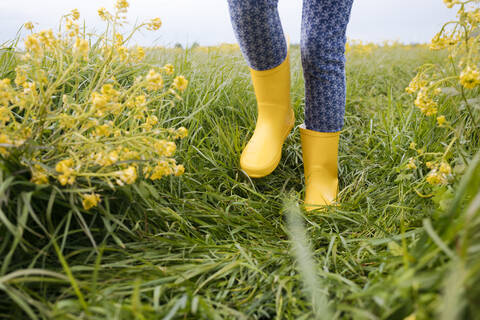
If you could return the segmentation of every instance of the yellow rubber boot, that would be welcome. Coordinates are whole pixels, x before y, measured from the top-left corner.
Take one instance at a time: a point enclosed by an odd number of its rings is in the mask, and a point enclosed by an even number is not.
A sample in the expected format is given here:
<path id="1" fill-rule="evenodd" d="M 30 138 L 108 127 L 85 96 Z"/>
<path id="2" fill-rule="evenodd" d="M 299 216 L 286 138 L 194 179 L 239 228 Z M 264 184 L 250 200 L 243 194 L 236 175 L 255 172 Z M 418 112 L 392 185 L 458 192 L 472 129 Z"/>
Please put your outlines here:
<path id="1" fill-rule="evenodd" d="M 304 205 L 306 210 L 309 211 L 316 209 L 324 209 L 324 205 L 336 205 L 338 190 L 338 148 L 340 131 L 336 132 L 319 132 L 311 130 L 305 128 L 304 124 L 301 124 L 300 130 L 305 179 L 305 194 Z"/>
<path id="2" fill-rule="evenodd" d="M 250 177 L 257 178 L 265 176 L 271 173 L 277 166 L 281 158 L 282 148 L 284 142 L 294 125 L 295 117 L 290 100 L 290 53 L 289 44 L 287 40 L 287 55 L 284 61 L 276 67 L 268 70 L 260 71 L 249 68 L 257 101 L 257 111 L 258 113 L 255 130 L 251 138 L 242 152 L 240 159 L 240 166 Z"/>

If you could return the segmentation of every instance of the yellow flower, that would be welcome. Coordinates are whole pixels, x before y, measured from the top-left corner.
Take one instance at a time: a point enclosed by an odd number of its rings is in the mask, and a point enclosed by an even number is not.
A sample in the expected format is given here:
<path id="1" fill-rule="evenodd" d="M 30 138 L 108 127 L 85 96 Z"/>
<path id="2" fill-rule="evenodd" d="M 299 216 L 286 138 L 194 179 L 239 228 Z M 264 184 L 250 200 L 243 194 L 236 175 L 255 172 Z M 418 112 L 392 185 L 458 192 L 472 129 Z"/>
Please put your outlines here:
<path id="1" fill-rule="evenodd" d="M 107 137 L 111 135 L 111 126 L 107 125 L 108 124 L 104 124 L 100 126 L 97 126 L 95 129 L 95 135 L 98 136 L 103 136 Z"/>
<path id="2" fill-rule="evenodd" d="M 11 83 L 10 79 L 6 78 L 1 80 L 0 81 L 0 105 L 8 105 L 9 101 L 15 100 L 14 99 L 13 94 L 14 92 L 10 84 Z"/>
<path id="3" fill-rule="evenodd" d="M 176 88 L 180 91 L 184 91 L 187 87 L 188 83 L 188 79 L 187 81 L 183 76 L 178 76 L 174 79 L 173 86 Z"/>
<path id="4" fill-rule="evenodd" d="M 129 3 L 125 0 L 117 0 L 115 7 L 118 9 L 124 9 L 129 7 Z"/>
<path id="5" fill-rule="evenodd" d="M 100 197 L 98 194 L 94 193 L 90 194 L 86 194 L 82 195 L 82 204 L 85 210 L 88 210 L 93 207 L 97 206 L 100 201 Z"/>
<path id="6" fill-rule="evenodd" d="M 431 162 L 432 161 L 428 161 L 425 163 L 428 168 L 432 169 L 436 167 L 435 163 Z"/>
<path id="7" fill-rule="evenodd" d="M 167 64 L 163 67 L 163 71 L 164 70 L 166 74 L 170 75 L 174 73 L 174 66 L 171 64 Z"/>
<path id="8" fill-rule="evenodd" d="M 106 21 L 111 20 L 112 17 L 110 13 L 103 7 L 102 7 L 97 10 L 98 15 L 100 16 L 102 20 Z"/>
<path id="9" fill-rule="evenodd" d="M 66 24 L 66 29 L 70 31 L 68 34 L 72 38 L 78 35 L 79 33 L 79 25 L 71 20 L 72 19 L 67 19 Z"/>
<path id="10" fill-rule="evenodd" d="M 461 72 L 460 77 L 460 83 L 466 88 L 471 89 L 475 87 L 480 84 L 480 74 L 476 67 L 472 67 L 468 66 Z"/>
<path id="11" fill-rule="evenodd" d="M 58 162 L 55 168 L 57 172 L 62 173 L 62 174 L 58 176 L 58 178 L 59 182 L 63 185 L 68 184 L 73 184 L 75 180 L 74 171 L 73 167 L 74 163 L 73 160 L 68 158 Z"/>
<path id="12" fill-rule="evenodd" d="M 143 47 L 139 46 L 137 46 L 136 51 L 133 55 L 133 56 L 137 62 L 139 62 L 144 59 L 145 55 L 145 51 Z"/>
<path id="13" fill-rule="evenodd" d="M 169 157 L 173 155 L 175 153 L 176 149 L 176 145 L 175 143 L 170 141 L 171 142 L 168 142 L 166 147 L 165 154 L 165 155 Z"/>
<path id="14" fill-rule="evenodd" d="M 168 141 L 162 139 L 154 143 L 153 147 L 156 152 L 157 152 L 159 156 L 164 156 L 169 157 L 173 155 L 176 150 L 176 145 L 174 142 Z"/>
<path id="15" fill-rule="evenodd" d="M 446 184 L 447 182 L 445 175 L 439 172 L 435 169 L 433 169 L 427 176 L 426 180 L 429 184 L 433 185 L 437 185 Z"/>
<path id="16" fill-rule="evenodd" d="M 96 111 L 96 114 L 99 116 L 103 116 L 104 112 L 106 112 L 107 108 L 108 100 L 105 96 L 97 92 L 93 92 L 91 96 L 93 106 Z"/>
<path id="17" fill-rule="evenodd" d="M 161 19 L 157 17 L 150 20 L 150 21 L 147 25 L 147 29 L 150 30 L 154 31 L 159 29 L 162 25 L 162 23 Z"/>
<path id="18" fill-rule="evenodd" d="M 146 99 L 145 95 L 142 95 L 135 97 L 135 105 L 138 107 L 142 107 L 146 105 Z"/>
<path id="19" fill-rule="evenodd" d="M 188 134 L 188 129 L 184 128 L 186 127 L 181 127 L 176 130 L 176 133 L 179 138 L 183 138 L 187 136 Z"/>
<path id="20" fill-rule="evenodd" d="M 420 80 L 420 76 L 418 73 L 410 82 L 408 87 L 405 88 L 405 91 L 410 94 L 412 94 L 419 90 L 420 88 L 423 84 Z"/>
<path id="21" fill-rule="evenodd" d="M 43 55 L 43 50 L 41 46 L 40 47 L 40 42 L 36 36 L 37 35 L 29 35 L 26 37 L 25 44 L 25 48 L 30 51 L 39 56 Z"/>
<path id="22" fill-rule="evenodd" d="M 97 92 L 93 92 L 91 98 L 92 96 L 92 102 L 95 107 L 104 107 L 108 102 L 108 100 L 102 95 Z"/>
<path id="23" fill-rule="evenodd" d="M 161 74 L 157 73 L 154 69 L 150 69 L 146 77 L 147 83 L 147 89 L 150 90 L 157 90 L 163 88 L 164 83 Z"/>
<path id="24" fill-rule="evenodd" d="M 437 107 L 436 109 L 437 104 L 432 98 L 428 96 L 427 88 L 423 86 L 420 90 L 414 103 L 419 108 L 420 108 L 421 112 L 428 116 L 433 115 L 437 113 Z"/>
<path id="25" fill-rule="evenodd" d="M 416 150 L 416 143 L 415 142 L 411 142 L 409 146 L 410 149 Z"/>
<path id="26" fill-rule="evenodd" d="M 437 33 L 432 39 L 430 44 L 429 47 L 432 50 L 439 50 L 443 49 L 447 47 L 447 42 L 445 38 L 444 37 L 443 38 L 441 33 Z"/>
<path id="27" fill-rule="evenodd" d="M 416 169 L 417 167 L 413 158 L 410 158 L 408 163 L 407 166 L 408 169 Z"/>
<path id="28" fill-rule="evenodd" d="M 446 174 L 448 174 L 446 175 L 451 174 L 451 166 L 446 162 L 442 162 L 439 169 L 440 173 Z"/>
<path id="29" fill-rule="evenodd" d="M 80 14 L 78 9 L 75 9 L 71 10 L 71 15 L 73 20 L 78 20 L 80 18 Z"/>
<path id="30" fill-rule="evenodd" d="M 175 167 L 174 174 L 175 176 L 179 176 L 183 174 L 185 170 L 185 169 L 183 165 L 178 165 Z"/>
<path id="31" fill-rule="evenodd" d="M 0 144 L 12 145 L 13 143 L 11 139 L 5 134 L 0 134 Z M 7 156 L 8 154 L 8 152 L 6 148 L 2 147 L 0 147 L 0 154 Z"/>
<path id="32" fill-rule="evenodd" d="M 77 37 L 74 45 L 74 49 L 76 53 L 80 55 L 85 59 L 89 58 L 88 57 L 89 49 L 89 44 L 87 40 Z"/>
<path id="33" fill-rule="evenodd" d="M 439 127 L 440 125 L 440 127 L 444 125 L 447 122 L 445 116 L 441 115 L 443 116 L 438 116 L 437 119 L 437 123 Z"/>
<path id="34" fill-rule="evenodd" d="M 0 123 L 2 122 L 6 122 L 10 120 L 11 113 L 9 109 L 10 108 L 8 108 L 4 106 L 0 106 Z"/>
<path id="35" fill-rule="evenodd" d="M 161 179 L 163 176 L 168 175 L 173 173 L 173 171 L 171 167 L 167 161 L 163 160 L 157 162 L 157 165 L 153 168 L 152 173 L 149 177 L 152 181 L 153 180 Z"/>
<path id="36" fill-rule="evenodd" d="M 126 169 L 122 170 L 116 172 L 116 176 L 120 178 L 116 180 L 119 185 L 123 185 L 123 183 L 131 184 L 134 183 L 137 177 L 137 172 L 135 167 L 134 166 L 130 166 Z"/>
<path id="37" fill-rule="evenodd" d="M 452 8 L 454 4 L 455 5 L 457 2 L 457 0 L 443 0 L 443 1 L 447 7 L 448 8 Z"/>
<path id="38" fill-rule="evenodd" d="M 112 84 L 104 84 L 101 89 L 101 93 L 106 97 L 111 99 L 115 99 L 116 97 L 120 95 L 120 92 L 114 89 Z"/>
<path id="39" fill-rule="evenodd" d="M 23 84 L 24 90 L 24 94 L 29 94 L 36 95 L 36 86 L 35 82 L 26 82 Z"/>
<path id="40" fill-rule="evenodd" d="M 142 126 L 147 130 L 151 130 L 157 123 L 158 125 L 158 119 L 155 115 L 151 115 L 147 117 L 146 121 Z"/>
<path id="41" fill-rule="evenodd" d="M 117 48 L 118 54 L 119 57 L 121 61 L 126 61 L 128 58 L 128 51 L 126 47 L 121 46 Z"/>
<path id="42" fill-rule="evenodd" d="M 74 164 L 74 163 L 73 159 L 68 158 L 63 160 L 62 160 L 57 163 L 55 168 L 57 172 L 64 173 L 72 173 L 74 170 L 72 168 Z"/>
<path id="43" fill-rule="evenodd" d="M 472 25 L 476 25 L 480 23 L 480 9 L 478 8 L 475 10 L 467 12 L 467 18 L 470 24 Z"/>
<path id="44" fill-rule="evenodd" d="M 119 47 L 122 46 L 123 42 L 124 42 L 124 38 L 122 34 L 116 33 L 115 36 L 115 46 Z"/>
<path id="45" fill-rule="evenodd" d="M 124 0 L 117 0 L 115 6 L 117 10 L 118 13 L 126 13 L 129 6 L 129 5 L 128 1 Z"/>
<path id="46" fill-rule="evenodd" d="M 33 30 L 34 28 L 34 26 L 32 22 L 26 22 L 24 25 L 24 27 L 28 30 Z"/>
<path id="47" fill-rule="evenodd" d="M 30 180 L 32 182 L 36 184 L 48 184 L 48 177 L 45 171 L 40 165 L 36 164 L 34 166 L 34 170 L 32 167 L 32 173 L 31 171 L 32 176 Z"/>
<path id="48" fill-rule="evenodd" d="M 0 81 L 0 90 L 5 90 L 10 89 L 10 85 L 11 81 L 9 78 L 5 78 L 1 80 Z"/>
<path id="49" fill-rule="evenodd" d="M 114 150 L 106 154 L 103 152 L 98 153 L 94 155 L 94 162 L 102 166 L 108 166 L 113 164 L 117 162 L 119 158 L 118 152 Z"/>

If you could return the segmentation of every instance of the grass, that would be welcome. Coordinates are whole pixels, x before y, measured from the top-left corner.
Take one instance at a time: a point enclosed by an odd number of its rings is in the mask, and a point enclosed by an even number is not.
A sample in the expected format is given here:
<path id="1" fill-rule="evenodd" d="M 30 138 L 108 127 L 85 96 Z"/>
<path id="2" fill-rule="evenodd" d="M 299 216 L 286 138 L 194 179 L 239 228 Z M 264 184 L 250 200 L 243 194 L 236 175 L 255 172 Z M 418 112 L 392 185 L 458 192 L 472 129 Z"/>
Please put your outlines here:
<path id="1" fill-rule="evenodd" d="M 3 261 L 0 276 L 0 318 L 13 319 L 356 319 L 450 319 L 479 319 L 480 281 L 480 197 L 479 191 L 480 168 L 478 132 L 456 108 L 454 99 L 445 99 L 439 111 L 457 121 L 466 123 L 465 136 L 470 138 L 455 147 L 455 153 L 469 160 L 468 170 L 454 183 L 453 198 L 442 210 L 434 199 L 420 197 L 414 190 L 415 180 L 398 180 L 398 167 L 413 153 L 408 147 L 413 140 L 433 153 L 443 150 L 442 139 L 446 131 L 431 124 L 413 105 L 412 98 L 403 92 L 418 67 L 426 62 L 444 62 L 444 52 L 433 53 L 422 47 L 377 48 L 370 54 L 349 56 L 347 67 L 347 98 L 345 126 L 340 139 L 339 172 L 342 206 L 323 213 L 306 213 L 297 208 L 303 194 L 303 171 L 298 127 L 303 121 L 303 81 L 298 47 L 292 46 L 292 99 L 297 119 L 295 128 L 286 141 L 280 165 L 270 176 L 252 180 L 239 169 L 238 158 L 255 126 L 255 100 L 247 67 L 239 52 L 234 53 L 157 50 L 149 52 L 148 60 L 160 66 L 170 62 L 189 79 L 189 87 L 181 103 L 159 107 L 158 117 L 162 126 L 186 126 L 190 133 L 178 146 L 177 159 L 187 170 L 182 177 L 166 177 L 157 182 L 145 181 L 120 188 L 108 195 L 96 210 L 85 211 L 74 205 L 70 191 L 51 186 L 41 187 L 29 183 L 27 174 L 8 162 L 3 162 L 0 174 L 0 257 Z M 2 55 L 0 69 L 5 77 L 14 69 L 10 56 Z M 426 174 L 418 169 L 416 180 Z"/>

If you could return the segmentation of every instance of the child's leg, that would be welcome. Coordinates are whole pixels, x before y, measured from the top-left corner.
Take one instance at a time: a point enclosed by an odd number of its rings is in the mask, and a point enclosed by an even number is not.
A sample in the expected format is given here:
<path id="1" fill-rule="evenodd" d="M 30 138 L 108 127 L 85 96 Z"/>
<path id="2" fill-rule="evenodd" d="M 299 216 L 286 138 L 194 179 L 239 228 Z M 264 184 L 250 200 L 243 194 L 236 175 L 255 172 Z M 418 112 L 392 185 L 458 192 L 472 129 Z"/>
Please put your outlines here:
<path id="1" fill-rule="evenodd" d="M 280 65 L 285 58 L 287 53 L 287 47 L 279 17 L 277 8 L 278 0 L 228 0 L 231 21 L 235 35 L 238 41 L 243 55 L 250 68 L 257 70 L 268 70 Z"/>
<path id="2" fill-rule="evenodd" d="M 323 132 L 336 132 L 342 130 L 344 119 L 346 92 L 345 69 L 345 55 L 346 29 L 349 19 L 353 0 L 303 0 L 301 39 L 301 56 L 305 82 L 305 125 L 307 129 Z"/>
<path id="3" fill-rule="evenodd" d="M 249 67 L 256 98 L 258 115 L 254 132 L 241 154 L 240 159 L 240 168 L 249 176 L 255 178 L 263 177 L 271 173 L 277 166 L 281 159 L 283 143 L 294 126 L 295 118 L 290 99 L 290 66 L 288 48 L 283 32 L 278 14 L 277 5 L 278 0 L 228 0 L 232 24 L 241 49 Z"/>

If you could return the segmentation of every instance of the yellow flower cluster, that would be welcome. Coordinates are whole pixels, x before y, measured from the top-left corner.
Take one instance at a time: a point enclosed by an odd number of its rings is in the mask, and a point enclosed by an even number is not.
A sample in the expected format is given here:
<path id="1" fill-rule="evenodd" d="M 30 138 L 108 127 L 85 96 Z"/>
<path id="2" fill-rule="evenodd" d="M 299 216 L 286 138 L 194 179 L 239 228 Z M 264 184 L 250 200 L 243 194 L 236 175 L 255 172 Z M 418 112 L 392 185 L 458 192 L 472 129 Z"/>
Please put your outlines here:
<path id="1" fill-rule="evenodd" d="M 150 30 L 154 31 L 159 29 L 162 25 L 162 23 L 161 19 L 157 17 L 150 20 L 150 21 L 147 25 L 147 29 Z"/>
<path id="2" fill-rule="evenodd" d="M 97 206 L 100 201 L 100 195 L 95 193 L 91 193 L 93 194 L 86 194 L 82 195 L 83 201 L 82 199 L 82 204 L 84 208 L 84 209 L 88 210 L 93 207 Z"/>
<path id="3" fill-rule="evenodd" d="M 166 64 L 163 68 L 163 69 L 167 75 L 170 75 L 174 73 L 174 66 L 170 64 Z"/>
<path id="4" fill-rule="evenodd" d="M 425 179 L 429 184 L 433 186 L 438 185 L 443 185 L 448 184 L 453 176 L 451 167 L 448 162 L 442 159 L 441 161 L 426 161 L 425 166 L 430 170 Z M 418 154 L 417 157 L 410 157 L 405 165 L 404 169 L 412 170 L 417 169 L 417 162 L 416 158 L 419 157 L 425 156 L 423 149 L 416 149 L 416 145 L 413 141 L 410 145 L 410 149 L 416 150 Z"/>
<path id="5" fill-rule="evenodd" d="M 420 74 L 417 74 L 411 81 L 409 84 L 409 85 L 405 90 L 407 93 L 412 94 L 418 91 L 427 85 L 427 81 L 423 80 L 420 79 Z"/>
<path id="6" fill-rule="evenodd" d="M 457 5 L 457 1 L 455 0 L 443 0 L 443 1 L 447 7 L 448 8 L 452 8 L 456 3 Z"/>
<path id="7" fill-rule="evenodd" d="M 187 88 L 188 82 L 183 76 L 178 76 L 174 79 L 173 83 L 173 87 L 179 90 L 179 91 L 183 91 Z"/>
<path id="8" fill-rule="evenodd" d="M 459 119 L 464 115 L 470 119 L 473 126 L 478 126 L 479 118 L 472 110 L 470 97 L 476 97 L 480 83 L 480 35 L 478 31 L 480 27 L 480 8 L 473 3 L 479 1 L 463 0 L 443 0 L 444 4 L 450 9 L 458 4 L 457 19 L 444 24 L 441 29 L 433 38 L 429 46 L 431 50 L 444 50 L 448 55 L 448 63 L 441 64 L 434 64 L 430 63 L 420 67 L 416 75 L 405 89 L 408 94 L 417 94 L 413 104 L 424 114 L 428 116 L 436 115 L 436 122 L 429 120 L 429 124 L 444 128 L 450 131 L 445 137 L 448 141 L 440 141 L 441 144 L 446 146 L 444 152 L 430 153 L 419 152 L 414 143 L 410 147 L 419 153 L 417 157 L 424 156 L 433 157 L 433 160 L 426 162 L 426 166 L 430 169 L 423 182 L 430 186 L 432 190 L 436 190 L 435 186 L 441 186 L 449 183 L 454 177 L 449 163 L 445 160 L 452 154 L 451 150 L 457 141 L 465 140 L 464 136 L 466 123 L 458 120 L 456 126 L 448 121 L 446 115 L 437 115 L 445 107 L 441 103 L 447 98 L 454 103 L 444 104 L 450 108 L 464 107 L 452 111 L 460 114 Z M 417 166 L 412 157 L 404 167 L 406 169 L 413 169 Z"/>
<path id="9" fill-rule="evenodd" d="M 147 83 L 148 81 L 147 89 L 152 91 L 162 89 L 164 85 L 164 83 L 162 75 L 154 70 L 155 69 L 150 69 L 146 77 Z"/>
<path id="10" fill-rule="evenodd" d="M 438 94 L 442 91 L 435 90 L 432 92 L 429 91 L 429 87 L 427 85 L 427 81 L 421 78 L 421 74 L 417 74 L 411 81 L 405 89 L 406 93 L 413 94 L 418 91 L 418 93 L 414 103 L 421 111 L 424 114 L 428 116 L 435 115 L 437 112 L 437 102 L 434 101 L 433 96 Z"/>
<path id="11" fill-rule="evenodd" d="M 86 60 L 88 58 L 89 48 L 89 44 L 87 40 L 79 38 L 76 38 L 74 46 L 74 52 L 79 55 L 83 57 Z"/>
<path id="12" fill-rule="evenodd" d="M 74 190 L 90 190 L 80 194 L 81 202 L 86 211 L 101 203 L 101 191 L 105 184 L 113 188 L 135 183 L 140 178 L 156 180 L 166 175 L 182 175 L 185 169 L 172 158 L 178 149 L 174 140 L 184 138 L 189 134 L 186 128 L 164 128 L 160 126 L 160 108 L 163 104 L 170 105 L 176 98 L 181 99 L 177 92 L 185 91 L 189 81 L 183 76 L 174 74 L 174 65 L 168 64 L 161 68 L 150 69 L 147 74 L 140 74 L 141 67 L 131 68 L 131 64 L 137 63 L 145 58 L 145 48 L 138 46 L 127 48 L 125 39 L 118 31 L 120 15 L 126 13 L 129 3 L 124 0 L 117 0 L 114 15 L 103 8 L 97 10 L 102 19 L 115 26 L 105 29 L 114 31 L 97 35 L 98 42 L 86 37 L 77 22 L 81 15 L 76 8 L 65 16 L 58 35 L 49 30 L 29 33 L 25 39 L 25 53 L 18 61 L 12 78 L 0 79 L 0 157 L 19 156 L 18 162 L 31 170 L 31 182 L 38 184 L 55 183 Z M 140 25 L 153 30 L 160 28 L 161 20 L 156 18 Z M 34 30 L 34 24 L 29 22 L 24 25 L 26 30 Z M 17 152 L 10 152 L 15 148 Z"/>
<path id="13" fill-rule="evenodd" d="M 443 185 L 448 183 L 450 177 L 452 172 L 451 167 L 447 162 L 442 161 L 439 165 L 438 163 L 427 162 L 427 167 L 431 169 L 426 178 L 426 180 L 429 184 L 434 185 Z"/>
<path id="14" fill-rule="evenodd" d="M 476 67 L 467 66 L 461 73 L 459 78 L 460 80 L 460 84 L 464 86 L 465 88 L 472 89 L 479 85 L 480 85 L 480 73 Z"/>
<path id="15" fill-rule="evenodd" d="M 61 161 L 56 164 L 55 168 L 57 172 L 62 173 L 58 177 L 59 182 L 63 185 L 68 184 L 73 184 L 75 181 L 75 170 L 73 169 L 74 163 L 73 159 L 68 158 Z"/>
<path id="16" fill-rule="evenodd" d="M 118 171 L 114 173 L 117 178 L 116 179 L 117 184 L 121 186 L 125 184 L 124 183 L 128 184 L 132 184 L 136 181 L 137 177 L 137 170 L 135 166 L 130 166 L 125 169 Z"/>
<path id="17" fill-rule="evenodd" d="M 461 41 L 461 33 L 451 34 L 443 33 L 439 33 L 435 35 L 435 36 L 431 41 L 429 48 L 433 50 L 441 50 L 449 47 L 454 46 Z"/>
<path id="18" fill-rule="evenodd" d="M 26 22 L 25 24 L 24 22 L 24 27 L 28 30 L 33 30 L 34 28 L 34 26 L 32 22 Z"/>
<path id="19" fill-rule="evenodd" d="M 73 20 L 79 20 L 80 16 L 79 10 L 78 9 L 75 9 L 71 10 L 70 14 Z"/>
<path id="20" fill-rule="evenodd" d="M 407 168 L 410 169 L 416 169 L 417 167 L 415 161 L 415 159 L 413 158 L 409 158 L 409 162 L 407 164 Z"/>
<path id="21" fill-rule="evenodd" d="M 438 126 L 442 127 L 443 126 L 448 123 L 444 115 L 440 115 L 442 116 L 439 116 L 436 118 Z"/>
<path id="22" fill-rule="evenodd" d="M 111 21 L 112 19 L 112 15 L 103 7 L 102 7 L 98 9 L 97 12 L 101 19 L 105 21 Z"/>
<path id="23" fill-rule="evenodd" d="M 422 87 L 419 91 L 417 97 L 414 102 L 417 107 L 420 108 L 421 112 L 427 116 L 434 115 L 437 113 L 437 104 L 428 93 L 428 89 L 426 87 Z"/>

